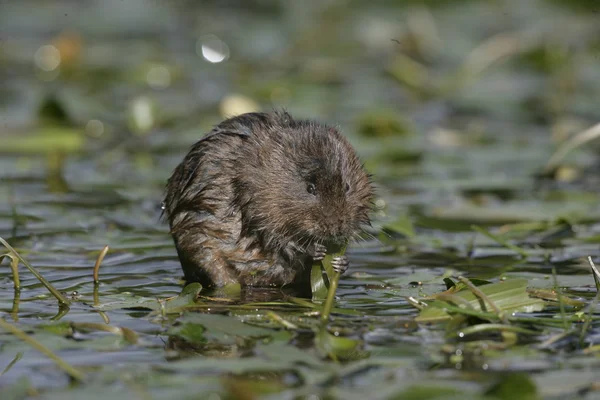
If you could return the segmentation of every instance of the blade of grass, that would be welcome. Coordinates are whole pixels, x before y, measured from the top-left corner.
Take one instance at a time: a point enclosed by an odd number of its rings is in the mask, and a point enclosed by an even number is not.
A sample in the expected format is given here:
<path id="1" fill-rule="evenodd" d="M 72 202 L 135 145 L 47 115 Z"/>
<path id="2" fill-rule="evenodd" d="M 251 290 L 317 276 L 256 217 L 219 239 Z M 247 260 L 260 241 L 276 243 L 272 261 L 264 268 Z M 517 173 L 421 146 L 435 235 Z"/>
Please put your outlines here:
<path id="1" fill-rule="evenodd" d="M 6 255 L 11 259 L 10 265 L 13 276 L 14 288 L 18 290 L 20 290 L 20 280 L 18 268 L 18 264 L 19 260 L 11 254 Z"/>
<path id="2" fill-rule="evenodd" d="M 284 329 L 297 330 L 298 326 L 288 321 L 283 318 L 278 314 L 272 311 L 267 311 L 266 316 L 270 319 L 275 322 L 281 325 Z"/>
<path id="3" fill-rule="evenodd" d="M 18 352 L 11 362 L 8 364 L 0 374 L 1 377 L 3 375 L 11 369 L 13 365 L 21 359 L 23 355 L 23 352 Z"/>
<path id="4" fill-rule="evenodd" d="M 28 344 L 35 349 L 48 357 L 54 361 L 56 365 L 77 381 L 82 381 L 85 379 L 85 375 L 81 372 L 77 370 L 69 364 L 56 355 L 49 349 L 20 329 L 13 325 L 7 322 L 2 318 L 0 318 L 0 328 L 11 333 L 15 336 Z"/>
<path id="5" fill-rule="evenodd" d="M 20 281 L 18 267 L 18 258 L 14 257 L 11 252 L 0 255 L 0 263 L 2 262 L 4 258 L 10 258 L 10 266 L 13 277 L 13 282 L 15 290 L 16 289 L 20 289 Z"/>
<path id="6" fill-rule="evenodd" d="M 20 299 L 21 293 L 20 289 L 15 289 L 14 292 L 13 301 L 11 310 L 11 314 L 13 321 L 17 322 L 19 318 L 18 311 L 19 313 Z"/>
<path id="7" fill-rule="evenodd" d="M 588 311 L 586 315 L 585 321 L 581 328 L 580 337 L 580 345 L 583 347 L 585 337 L 590 326 L 593 320 L 593 315 L 596 309 L 596 307 L 600 299 L 600 290 L 594 298 L 590 304 Z"/>
<path id="8" fill-rule="evenodd" d="M 569 325 L 567 320 L 566 317 L 565 306 L 562 297 L 562 293 L 558 285 L 557 275 L 556 273 L 556 269 L 557 268 L 553 267 L 552 272 L 554 288 L 556 292 L 560 311 L 561 319 L 563 322 L 563 327 L 565 331 L 569 329 Z"/>
<path id="9" fill-rule="evenodd" d="M 575 135 L 568 140 L 553 154 L 547 163 L 544 170 L 545 172 L 549 172 L 555 168 L 558 164 L 568 153 L 577 148 L 590 141 L 600 137 L 600 123 L 599 123 Z"/>
<path id="10" fill-rule="evenodd" d="M 463 306 L 468 309 L 475 310 L 472 304 L 466 299 L 462 297 L 446 293 L 441 293 L 436 295 L 435 294 L 435 299 L 443 301 L 453 303 L 459 306 Z"/>
<path id="11" fill-rule="evenodd" d="M 520 255 L 524 258 L 528 258 L 528 253 L 523 249 L 508 242 L 502 238 L 498 236 L 493 234 L 487 230 L 483 228 L 476 225 L 472 225 L 471 228 L 476 231 L 500 244 L 505 247 L 515 252 Z"/>
<path id="12" fill-rule="evenodd" d="M 4 239 L 0 237 L 0 243 L 4 245 L 13 255 L 27 267 L 30 271 L 50 292 L 59 302 L 62 305 L 70 306 L 71 302 L 65 297 L 48 281 L 34 268 L 24 259 L 18 254 L 14 248 L 7 243 Z"/>
<path id="13" fill-rule="evenodd" d="M 540 349 L 545 349 L 550 347 L 555 343 L 575 333 L 575 331 L 573 330 L 565 330 L 565 331 L 555 334 L 550 337 L 538 345 Z"/>
<path id="14" fill-rule="evenodd" d="M 592 256 L 588 256 L 588 261 L 592 270 L 592 273 L 596 287 L 598 293 L 599 292 L 600 294 L 600 272 L 593 261 L 591 257 Z"/>
<path id="15" fill-rule="evenodd" d="M 335 294 L 337 289 L 340 276 L 340 272 L 335 272 L 330 282 L 330 285 L 327 297 L 321 315 L 321 320 L 324 324 L 328 321 L 335 298 Z"/>
<path id="16" fill-rule="evenodd" d="M 463 334 L 459 337 L 462 337 L 478 333 L 493 331 L 511 332 L 524 334 L 531 335 L 537 335 L 541 333 L 539 332 L 523 328 L 516 326 L 501 324 L 487 323 L 489 324 L 480 324 L 465 328 L 460 330 L 457 334 Z"/>

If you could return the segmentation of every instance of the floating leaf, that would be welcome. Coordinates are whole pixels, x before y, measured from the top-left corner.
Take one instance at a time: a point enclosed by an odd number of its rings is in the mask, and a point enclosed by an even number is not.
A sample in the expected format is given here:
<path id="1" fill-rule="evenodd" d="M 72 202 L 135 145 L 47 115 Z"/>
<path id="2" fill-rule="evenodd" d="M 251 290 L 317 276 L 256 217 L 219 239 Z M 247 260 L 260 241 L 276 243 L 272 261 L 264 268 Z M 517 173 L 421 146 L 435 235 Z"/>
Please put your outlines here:
<path id="1" fill-rule="evenodd" d="M 215 314 L 208 314 L 204 313 L 188 312 L 178 320 L 185 326 L 187 324 L 201 325 L 205 328 L 204 337 L 227 341 L 233 340 L 236 337 L 256 338 L 263 337 L 269 337 L 275 334 L 276 331 L 264 328 L 257 327 L 240 321 L 237 317 Z M 179 332 L 178 328 L 175 332 Z"/>
<path id="2" fill-rule="evenodd" d="M 199 294 L 202 290 L 202 284 L 195 282 L 189 284 L 184 287 L 179 295 L 173 298 L 167 299 L 164 303 L 164 307 L 160 310 L 166 313 L 174 313 L 179 312 L 187 307 L 193 306 L 197 304 L 196 300 Z"/>
<path id="3" fill-rule="evenodd" d="M 127 292 L 114 295 L 106 295 L 101 297 L 102 303 L 94 306 L 97 309 L 104 311 L 119 309 L 141 309 L 159 311 L 164 314 L 175 313 L 179 313 L 184 309 L 194 307 L 198 305 L 195 300 L 203 287 L 198 283 L 193 283 L 186 286 L 179 295 L 168 299 L 158 299 L 139 296 Z"/>
<path id="4" fill-rule="evenodd" d="M 438 322 L 450 320 L 452 316 L 448 312 L 450 306 L 454 306 L 451 311 L 473 315 L 480 315 L 485 318 L 489 318 L 489 315 L 485 315 L 480 312 L 485 312 L 490 313 L 490 309 L 488 305 L 482 308 L 483 301 L 469 290 L 465 289 L 462 291 L 450 294 L 445 292 L 430 297 L 438 299 L 430 303 L 428 307 L 421 311 L 420 315 L 415 319 L 419 322 Z M 503 312 L 531 312 L 543 310 L 544 304 L 542 300 L 533 298 L 528 295 L 527 288 L 527 281 L 524 279 L 517 279 L 480 286 L 478 288 Z"/>
<path id="5" fill-rule="evenodd" d="M 105 295 L 101 297 L 102 304 L 94 305 L 94 308 L 100 310 L 105 311 L 121 309 L 151 310 L 159 310 L 161 307 L 158 299 L 138 296 L 128 292 L 118 294 L 112 295 Z"/>

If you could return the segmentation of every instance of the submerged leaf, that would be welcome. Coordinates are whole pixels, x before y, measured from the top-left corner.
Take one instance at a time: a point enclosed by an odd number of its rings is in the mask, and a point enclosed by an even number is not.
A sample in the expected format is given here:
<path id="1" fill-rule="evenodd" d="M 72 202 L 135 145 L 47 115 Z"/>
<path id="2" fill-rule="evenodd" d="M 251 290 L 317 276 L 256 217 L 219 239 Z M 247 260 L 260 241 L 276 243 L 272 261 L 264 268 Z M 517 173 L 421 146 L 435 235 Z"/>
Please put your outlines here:
<path id="1" fill-rule="evenodd" d="M 192 283 L 183 288 L 182 292 L 177 296 L 166 299 L 158 299 L 139 296 L 127 292 L 114 295 L 101 296 L 102 303 L 93 307 L 103 311 L 122 309 L 141 309 L 159 311 L 164 314 L 175 313 L 179 313 L 185 308 L 197 306 L 198 304 L 195 300 L 203 287 L 198 283 Z"/>
<path id="2" fill-rule="evenodd" d="M 276 331 L 251 325 L 240 321 L 237 317 L 216 314 L 194 313 L 190 312 L 185 314 L 178 320 L 184 326 L 190 324 L 195 326 L 202 325 L 206 330 L 202 332 L 205 337 L 210 337 L 222 340 L 225 339 L 229 340 L 235 337 L 257 338 L 264 337 L 269 337 L 275 334 Z M 178 329 L 175 331 L 179 332 L 182 330 Z"/>
<path id="3" fill-rule="evenodd" d="M 188 342 L 193 343 L 205 343 L 208 341 L 204 335 L 206 329 L 203 324 L 193 323 L 186 323 L 180 328 L 176 331 L 177 335 L 184 339 Z"/>
<path id="4" fill-rule="evenodd" d="M 315 344 L 318 350 L 323 356 L 327 356 L 337 361 L 340 360 L 355 360 L 367 357 L 369 353 L 361 349 L 363 342 L 360 340 L 337 336 L 330 333 L 324 328 L 320 329 L 315 337 Z"/>
<path id="5" fill-rule="evenodd" d="M 503 400 L 511 400 L 516 398 L 524 400 L 535 400 L 539 398 L 535 384 L 527 374 L 521 373 L 512 373 L 504 377 L 487 391 L 486 395 L 491 396 L 496 399 Z"/>

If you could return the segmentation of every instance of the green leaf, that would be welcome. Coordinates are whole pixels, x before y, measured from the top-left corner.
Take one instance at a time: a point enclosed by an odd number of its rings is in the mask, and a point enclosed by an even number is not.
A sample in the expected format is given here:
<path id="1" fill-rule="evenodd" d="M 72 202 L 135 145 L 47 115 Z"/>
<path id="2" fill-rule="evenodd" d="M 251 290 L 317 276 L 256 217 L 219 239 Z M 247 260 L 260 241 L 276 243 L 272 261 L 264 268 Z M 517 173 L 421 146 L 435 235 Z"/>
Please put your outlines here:
<path id="1" fill-rule="evenodd" d="M 178 321 L 184 325 L 193 324 L 193 326 L 201 325 L 206 329 L 203 333 L 205 337 L 226 341 L 232 341 L 237 337 L 254 338 L 269 337 L 278 332 L 273 330 L 250 325 L 241 321 L 237 317 L 215 314 L 208 314 L 192 312 L 186 312 Z M 180 330 L 178 327 L 174 332 L 178 334 Z"/>
<path id="2" fill-rule="evenodd" d="M 114 295 L 106 295 L 101 297 L 102 303 L 93 307 L 103 311 L 122 309 L 144 309 L 148 310 L 159 311 L 163 314 L 178 313 L 184 309 L 193 307 L 199 305 L 195 300 L 203 287 L 198 283 L 192 283 L 183 288 L 181 293 L 177 296 L 167 299 L 158 299 L 139 296 L 126 292 Z"/>
<path id="3" fill-rule="evenodd" d="M 542 310 L 545 303 L 541 300 L 530 297 L 527 291 L 527 280 L 523 279 L 516 279 L 480 286 L 478 287 L 502 312 L 533 312 Z M 485 312 L 490 313 L 490 308 L 486 304 L 482 310 L 483 301 L 473 294 L 470 290 L 465 289 L 451 295 L 448 301 L 440 300 L 433 301 L 428 307 L 422 310 L 420 314 L 416 319 L 417 322 L 438 322 L 450 320 L 451 316 L 448 312 L 449 305 L 455 305 L 452 310 L 459 313 L 462 310 L 470 315 Z M 448 293 L 445 292 L 431 297 L 435 298 L 445 298 Z M 481 314 L 482 318 L 487 319 L 489 316 Z"/>
<path id="4" fill-rule="evenodd" d="M 94 308 L 104 311 L 123 309 L 134 309 L 157 310 L 161 308 L 158 299 L 139 296 L 137 296 L 129 292 L 118 293 L 120 294 L 109 295 L 105 295 L 101 297 L 102 304 L 94 305 Z"/>
<path id="5" fill-rule="evenodd" d="M 164 303 L 164 308 L 161 310 L 167 313 L 175 313 L 179 312 L 189 306 L 197 305 L 196 300 L 198 295 L 202 290 L 202 285 L 199 283 L 191 283 L 184 287 L 179 295 L 171 299 L 166 300 Z"/>

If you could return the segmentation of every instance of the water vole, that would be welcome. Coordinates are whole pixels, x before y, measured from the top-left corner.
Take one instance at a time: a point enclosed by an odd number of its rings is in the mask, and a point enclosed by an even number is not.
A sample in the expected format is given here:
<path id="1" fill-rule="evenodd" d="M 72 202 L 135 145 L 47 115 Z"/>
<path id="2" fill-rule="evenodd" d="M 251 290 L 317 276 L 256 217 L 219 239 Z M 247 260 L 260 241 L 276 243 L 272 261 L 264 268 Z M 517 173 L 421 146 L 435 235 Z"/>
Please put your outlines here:
<path id="1" fill-rule="evenodd" d="M 369 223 L 372 189 L 368 176 L 350 144 L 336 129 L 308 120 L 295 120 L 286 112 L 248 113 L 224 121 L 194 145 L 174 171 L 167 184 L 164 208 L 186 280 L 219 286 L 234 283 L 256 286 L 277 286 L 308 281 L 313 260 L 324 258 L 327 244 L 342 243 L 359 232 L 362 226 Z M 343 272 L 349 265 L 344 255 L 334 259 L 333 267 Z"/>

